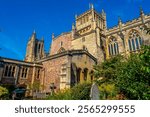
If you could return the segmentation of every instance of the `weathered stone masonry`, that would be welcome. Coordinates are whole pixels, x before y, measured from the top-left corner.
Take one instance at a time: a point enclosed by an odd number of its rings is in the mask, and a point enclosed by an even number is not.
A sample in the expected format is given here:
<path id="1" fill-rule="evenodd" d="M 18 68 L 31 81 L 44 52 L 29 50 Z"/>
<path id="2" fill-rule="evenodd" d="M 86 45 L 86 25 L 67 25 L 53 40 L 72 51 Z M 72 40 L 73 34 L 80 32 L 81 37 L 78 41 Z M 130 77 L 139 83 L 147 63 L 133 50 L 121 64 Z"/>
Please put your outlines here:
<path id="1" fill-rule="evenodd" d="M 100 13 L 95 10 L 93 5 L 91 5 L 91 8 L 82 14 L 75 16 L 75 23 L 72 24 L 72 30 L 66 33 L 56 36 L 52 33 L 52 41 L 48 55 L 44 51 L 44 37 L 40 41 L 37 37 L 35 31 L 33 33 L 27 44 L 26 54 L 25 61 L 16 60 L 0 57 L 0 84 L 14 85 L 16 86 L 23 85 L 29 89 L 33 84 L 40 83 L 39 92 L 51 92 L 50 85 L 54 84 L 55 91 L 63 90 L 71 87 L 78 83 L 89 82 L 93 81 L 93 67 L 94 65 L 119 54 L 126 56 L 128 56 L 132 53 L 139 52 L 142 45 L 150 45 L 150 36 L 146 32 L 145 27 L 150 28 L 150 15 L 145 15 L 141 8 L 139 18 L 133 20 L 128 22 L 124 23 L 119 18 L 117 26 L 107 30 L 106 14 L 103 9 Z"/>

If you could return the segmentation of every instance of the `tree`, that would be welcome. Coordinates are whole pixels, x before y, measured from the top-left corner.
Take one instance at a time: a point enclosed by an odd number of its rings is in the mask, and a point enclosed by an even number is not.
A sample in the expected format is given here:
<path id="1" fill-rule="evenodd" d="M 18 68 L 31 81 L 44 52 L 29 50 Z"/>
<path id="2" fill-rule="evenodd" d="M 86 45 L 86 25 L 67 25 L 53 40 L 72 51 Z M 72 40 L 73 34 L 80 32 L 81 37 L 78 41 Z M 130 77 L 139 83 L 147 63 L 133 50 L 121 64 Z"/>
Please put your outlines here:
<path id="1" fill-rule="evenodd" d="M 117 76 L 117 72 L 118 66 L 123 62 L 120 62 L 124 60 L 123 56 L 119 55 L 114 57 L 113 57 L 108 60 L 107 60 L 100 64 L 94 66 L 94 75 L 96 79 L 97 77 L 97 82 L 99 85 L 99 89 L 101 93 L 100 94 L 100 99 L 118 99 L 117 96 L 118 94 L 119 96 L 119 93 L 118 89 L 115 85 L 115 80 Z"/>
<path id="2" fill-rule="evenodd" d="M 97 77 L 97 79 L 101 77 L 102 78 L 104 79 L 99 82 L 102 82 L 107 81 L 107 82 L 111 81 L 115 81 L 113 80 L 115 79 L 117 74 L 115 73 L 117 73 L 117 69 L 119 65 L 120 65 L 122 60 L 123 60 L 123 56 L 120 55 L 116 56 L 112 58 L 111 58 L 108 60 L 107 60 L 100 64 L 94 66 L 94 75 L 96 79 Z"/>
<path id="3" fill-rule="evenodd" d="M 119 68 L 117 74 L 116 81 L 116 85 L 123 94 L 129 99 L 150 99 L 150 77 L 149 70 L 147 71 L 143 71 L 143 66 L 145 66 L 145 62 L 142 60 L 141 59 L 139 55 L 132 55 L 124 64 L 124 65 Z"/>
<path id="4" fill-rule="evenodd" d="M 115 84 L 116 89 L 118 89 L 118 93 L 122 95 L 122 94 L 128 99 L 150 99 L 150 46 L 144 46 L 141 48 L 141 52 L 138 54 L 131 54 L 128 58 L 122 57 L 114 57 L 106 61 L 99 65 L 95 66 L 95 75 L 97 78 L 102 77 L 103 77 L 103 79 L 99 81 L 100 86 L 105 86 L 102 84 Z M 108 93 L 108 92 L 109 91 L 105 92 Z"/>

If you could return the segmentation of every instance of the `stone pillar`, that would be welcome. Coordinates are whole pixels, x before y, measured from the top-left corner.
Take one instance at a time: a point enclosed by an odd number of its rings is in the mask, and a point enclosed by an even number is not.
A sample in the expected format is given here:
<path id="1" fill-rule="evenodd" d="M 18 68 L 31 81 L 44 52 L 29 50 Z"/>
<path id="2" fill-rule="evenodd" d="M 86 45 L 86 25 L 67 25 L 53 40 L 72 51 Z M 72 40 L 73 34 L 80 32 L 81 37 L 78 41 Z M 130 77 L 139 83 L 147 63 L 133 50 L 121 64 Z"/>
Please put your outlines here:
<path id="1" fill-rule="evenodd" d="M 105 49 L 106 55 L 106 59 L 109 59 L 109 52 L 108 43 L 109 41 L 107 36 L 106 38 L 106 45 Z"/>
<path id="2" fill-rule="evenodd" d="M 77 71 L 77 83 L 80 83 L 81 72 L 81 68 L 78 68 Z"/>
<path id="3" fill-rule="evenodd" d="M 45 84 L 44 80 L 45 82 L 45 69 L 43 68 L 41 72 L 41 81 L 40 85 L 42 86 L 40 90 L 42 90 L 42 92 L 46 89 L 44 87 L 46 86 L 43 84 Z"/>
<path id="4" fill-rule="evenodd" d="M 83 83 L 84 81 L 84 70 L 81 69 L 80 74 L 80 83 Z"/>
<path id="5" fill-rule="evenodd" d="M 32 88 L 34 87 L 32 87 L 34 82 L 36 70 L 36 69 L 35 65 L 33 68 L 32 77 L 31 83 L 31 87 Z M 31 97 L 33 94 L 33 90 L 31 88 L 31 94 L 30 92 Z"/>
<path id="6" fill-rule="evenodd" d="M 2 66 L 1 68 L 0 66 L 0 80 L 1 82 L 3 71 L 4 71 Z"/>
<path id="7" fill-rule="evenodd" d="M 34 65 L 33 70 L 31 83 L 32 85 L 34 82 L 36 70 L 36 67 Z"/>
<path id="8" fill-rule="evenodd" d="M 15 77 L 15 85 L 17 85 L 17 83 L 19 76 L 18 77 L 19 73 L 19 66 L 16 66 L 15 74 L 14 79 Z"/>
<path id="9" fill-rule="evenodd" d="M 91 74 L 89 73 L 91 73 L 89 69 L 87 72 L 87 82 L 91 82 Z"/>
<path id="10" fill-rule="evenodd" d="M 130 52 L 129 51 L 128 38 L 129 38 L 128 33 L 129 35 L 129 31 L 128 30 L 125 34 L 124 38 L 125 46 L 125 52 L 126 56 L 128 56 Z"/>
<path id="11" fill-rule="evenodd" d="M 100 40 L 100 32 L 99 28 L 96 28 L 96 36 L 97 40 L 97 44 L 100 48 L 101 43 Z"/>
<path id="12" fill-rule="evenodd" d="M 71 56 L 68 56 L 68 61 L 67 68 L 66 81 L 66 88 L 70 88 L 71 86 L 71 71 L 72 73 L 71 68 L 71 60 L 72 60 Z"/>

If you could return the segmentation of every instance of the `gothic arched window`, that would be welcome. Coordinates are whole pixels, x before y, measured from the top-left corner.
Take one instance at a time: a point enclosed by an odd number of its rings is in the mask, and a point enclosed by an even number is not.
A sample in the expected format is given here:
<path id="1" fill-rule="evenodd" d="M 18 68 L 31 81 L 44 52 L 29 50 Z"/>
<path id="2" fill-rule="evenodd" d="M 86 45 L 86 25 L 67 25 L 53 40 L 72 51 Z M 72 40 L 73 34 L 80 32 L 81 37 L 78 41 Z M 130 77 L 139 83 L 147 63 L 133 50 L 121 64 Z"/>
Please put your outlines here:
<path id="1" fill-rule="evenodd" d="M 111 37 L 109 40 L 108 48 L 109 50 L 109 54 L 110 56 L 119 54 L 119 50 L 118 43 L 116 39 L 117 38 Z"/>
<path id="2" fill-rule="evenodd" d="M 142 43 L 142 38 L 140 36 L 137 31 L 133 30 L 129 33 L 128 46 L 129 44 L 129 49 L 130 51 L 134 51 L 139 50 L 143 42 Z"/>

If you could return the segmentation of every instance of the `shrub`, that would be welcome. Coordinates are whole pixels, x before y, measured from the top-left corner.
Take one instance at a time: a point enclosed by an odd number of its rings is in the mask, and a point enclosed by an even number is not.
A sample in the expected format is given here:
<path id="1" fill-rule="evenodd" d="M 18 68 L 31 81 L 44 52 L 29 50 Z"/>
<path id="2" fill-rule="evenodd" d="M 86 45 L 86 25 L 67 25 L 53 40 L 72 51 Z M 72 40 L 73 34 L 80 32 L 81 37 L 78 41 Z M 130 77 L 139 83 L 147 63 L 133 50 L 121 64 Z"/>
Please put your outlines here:
<path id="1" fill-rule="evenodd" d="M 84 83 L 82 84 L 78 84 L 70 89 L 64 90 L 65 91 L 60 91 L 56 93 L 51 96 L 50 96 L 46 99 L 53 100 L 89 100 L 90 98 L 90 96 L 91 84 Z"/>
<path id="2" fill-rule="evenodd" d="M 103 83 L 99 86 L 100 94 L 100 99 L 104 100 L 102 99 L 106 100 L 109 99 L 110 100 L 117 99 L 118 90 L 116 86 L 114 85 L 116 84 Z"/>
<path id="3" fill-rule="evenodd" d="M 79 84 L 75 86 L 71 89 L 71 95 L 73 100 L 90 100 L 90 96 L 91 84 L 89 83 L 82 83 L 84 84 Z"/>
<path id="4" fill-rule="evenodd" d="M 122 66 L 118 69 L 116 81 L 116 85 L 120 90 L 120 91 L 124 93 L 128 99 L 136 99 L 140 100 L 144 99 L 150 99 L 150 77 L 149 68 L 150 64 L 149 63 L 146 67 L 145 65 L 146 61 L 144 63 L 144 61 L 140 59 L 139 55 L 132 55 L 124 64 L 124 66 Z M 147 69 L 143 69 L 143 67 L 145 68 Z"/>
<path id="5" fill-rule="evenodd" d="M 53 94 L 53 95 L 48 96 L 48 98 L 46 99 L 51 100 L 71 100 L 72 98 L 71 97 L 71 93 L 69 89 L 63 91 L 59 91 L 59 92 Z"/>
<path id="6" fill-rule="evenodd" d="M 0 98 L 3 99 L 7 99 L 8 95 L 8 90 L 5 88 L 1 86 L 0 87 Z"/>

